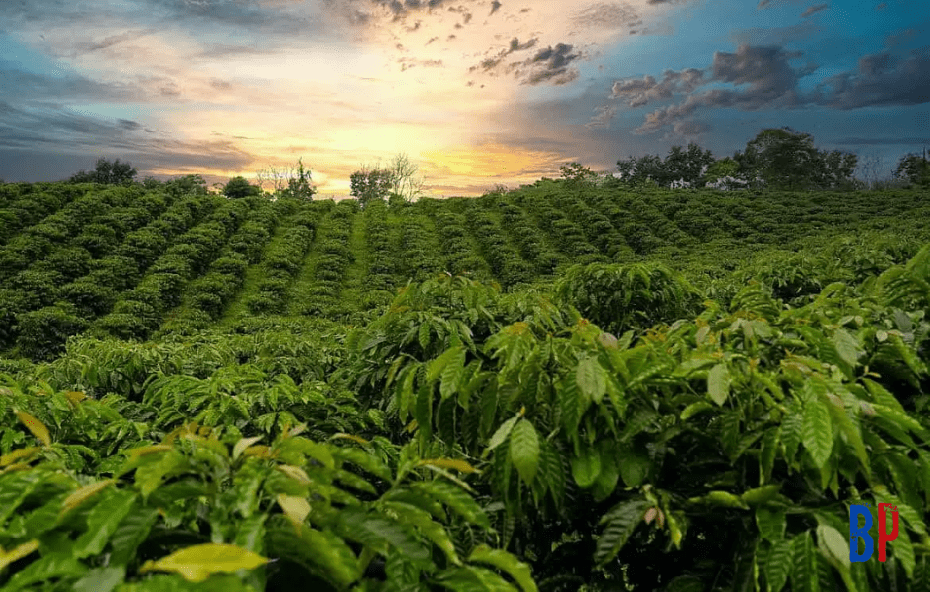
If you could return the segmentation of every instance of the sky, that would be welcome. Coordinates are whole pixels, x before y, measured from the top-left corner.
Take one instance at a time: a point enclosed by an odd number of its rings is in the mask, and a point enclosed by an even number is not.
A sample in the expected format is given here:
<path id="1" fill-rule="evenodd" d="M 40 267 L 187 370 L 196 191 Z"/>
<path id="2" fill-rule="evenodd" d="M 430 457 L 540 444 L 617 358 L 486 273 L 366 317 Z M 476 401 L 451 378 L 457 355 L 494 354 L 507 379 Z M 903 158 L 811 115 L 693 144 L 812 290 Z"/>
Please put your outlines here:
<path id="1" fill-rule="evenodd" d="M 381 165 L 402 153 L 418 166 L 427 196 L 477 196 L 499 184 L 514 187 L 546 176 L 558 177 L 560 164 L 576 161 L 596 170 L 615 170 L 617 160 L 645 154 L 666 154 L 671 146 L 696 142 L 721 158 L 741 149 L 762 129 L 787 126 L 813 135 L 818 148 L 845 150 L 879 162 L 887 173 L 903 155 L 930 147 L 930 13 L 925 0 L 607 0 L 2 0 L 0 27 L 0 179 L 7 181 L 55 181 L 93 167 L 98 157 L 132 162 L 143 178 L 201 173 L 210 184 L 301 161 L 311 169 L 321 197 L 348 195 L 350 174 L 364 165 Z"/>

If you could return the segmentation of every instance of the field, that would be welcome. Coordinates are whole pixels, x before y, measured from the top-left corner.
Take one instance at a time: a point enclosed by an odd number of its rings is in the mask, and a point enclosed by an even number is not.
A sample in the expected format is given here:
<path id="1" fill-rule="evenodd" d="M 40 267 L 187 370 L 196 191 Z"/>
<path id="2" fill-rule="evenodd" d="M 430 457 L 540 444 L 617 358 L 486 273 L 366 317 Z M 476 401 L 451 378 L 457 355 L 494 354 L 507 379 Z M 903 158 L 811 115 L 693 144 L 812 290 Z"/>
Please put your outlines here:
<path id="1" fill-rule="evenodd" d="M 543 180 L 531 186 L 472 199 L 425 200 L 403 204 L 225 198 L 218 195 L 88 184 L 0 184 L 0 586 L 4 590 L 352 590 L 691 591 L 744 590 L 930 590 L 930 419 L 927 415 L 930 344 L 930 196 L 925 191 L 849 192 L 628 191 Z M 850 563 L 849 504 L 893 504 L 901 520 L 886 561 L 872 560 Z"/>

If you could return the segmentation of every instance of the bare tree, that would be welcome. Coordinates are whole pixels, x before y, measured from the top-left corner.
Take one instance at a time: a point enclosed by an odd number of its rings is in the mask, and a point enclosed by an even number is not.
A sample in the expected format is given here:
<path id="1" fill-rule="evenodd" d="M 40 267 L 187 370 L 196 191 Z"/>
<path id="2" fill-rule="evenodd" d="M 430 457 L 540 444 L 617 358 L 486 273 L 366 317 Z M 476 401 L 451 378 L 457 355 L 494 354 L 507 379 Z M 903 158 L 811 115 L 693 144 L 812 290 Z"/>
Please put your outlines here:
<path id="1" fill-rule="evenodd" d="M 255 176 L 259 186 L 263 189 L 270 184 L 274 189 L 272 193 L 276 196 L 287 196 L 306 199 L 311 199 L 316 192 L 316 187 L 312 185 L 312 173 L 309 169 L 305 169 L 301 158 L 295 166 L 274 167 L 270 166 L 258 171 Z"/>
<path id="2" fill-rule="evenodd" d="M 867 189 L 875 189 L 881 178 L 881 174 L 884 169 L 884 158 L 876 153 L 860 157 L 858 168 L 860 172 L 860 176 Z"/>
<path id="3" fill-rule="evenodd" d="M 412 163 L 406 155 L 402 153 L 395 156 L 389 164 L 387 168 L 390 172 L 391 180 L 391 192 L 397 194 L 407 201 L 411 201 L 421 195 L 424 183 L 424 179 L 414 176 L 418 170 L 418 166 Z"/>

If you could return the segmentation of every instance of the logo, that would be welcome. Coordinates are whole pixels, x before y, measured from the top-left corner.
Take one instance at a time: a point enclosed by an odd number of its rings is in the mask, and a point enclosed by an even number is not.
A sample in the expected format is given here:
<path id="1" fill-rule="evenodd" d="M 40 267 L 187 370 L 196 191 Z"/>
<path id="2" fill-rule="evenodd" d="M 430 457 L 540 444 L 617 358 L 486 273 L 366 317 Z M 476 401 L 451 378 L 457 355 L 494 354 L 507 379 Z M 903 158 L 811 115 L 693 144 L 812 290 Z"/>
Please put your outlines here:
<path id="1" fill-rule="evenodd" d="M 871 558 L 873 554 L 873 540 L 869 533 L 873 523 L 873 518 L 870 510 L 871 504 L 852 504 L 850 508 L 850 562 L 863 562 Z M 896 507 L 888 503 L 879 503 L 878 508 L 878 544 L 879 550 L 878 557 L 880 562 L 886 562 L 886 543 L 898 539 L 898 512 Z M 891 533 L 886 530 L 886 509 L 892 516 Z M 860 537 L 865 542 L 865 548 L 863 553 L 858 553 Z M 860 527 L 859 522 L 860 515 L 864 518 L 864 525 Z"/>

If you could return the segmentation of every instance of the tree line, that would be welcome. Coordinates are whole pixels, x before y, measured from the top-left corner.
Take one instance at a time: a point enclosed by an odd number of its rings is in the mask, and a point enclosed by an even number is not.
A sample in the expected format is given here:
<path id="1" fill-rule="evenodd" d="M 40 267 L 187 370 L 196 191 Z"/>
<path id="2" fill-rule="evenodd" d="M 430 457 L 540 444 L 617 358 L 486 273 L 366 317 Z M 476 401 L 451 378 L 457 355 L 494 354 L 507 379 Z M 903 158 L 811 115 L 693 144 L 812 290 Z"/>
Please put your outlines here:
<path id="1" fill-rule="evenodd" d="M 654 153 L 617 161 L 617 172 L 607 177 L 605 183 L 612 186 L 682 188 L 805 190 L 851 190 L 882 187 L 888 183 L 878 182 L 878 163 L 866 159 L 861 162 L 856 154 L 837 150 L 829 151 L 816 148 L 813 135 L 783 127 L 762 130 L 731 157 L 715 158 L 712 152 L 692 142 L 685 146 L 673 146 L 664 158 Z M 350 175 L 350 194 L 364 206 L 374 200 L 402 203 L 422 196 L 424 180 L 416 175 L 418 168 L 405 154 L 398 154 L 386 165 L 363 165 Z M 269 196 L 312 200 L 317 193 L 310 170 L 299 159 L 296 166 L 264 168 L 256 173 L 257 184 L 252 184 L 243 176 L 232 177 L 226 184 L 213 184 L 219 192 L 232 199 L 262 195 L 265 186 L 272 185 Z M 99 158 L 92 171 L 81 170 L 70 177 L 66 182 L 123 185 L 136 183 L 137 171 L 130 163 Z M 892 174 L 893 183 L 905 186 L 930 187 L 930 164 L 925 150 L 922 154 L 911 153 L 900 158 Z M 140 183 L 147 187 L 164 185 L 168 191 L 207 193 L 206 182 L 200 175 L 187 175 L 164 183 L 148 176 Z M 576 162 L 561 166 L 561 178 L 571 186 L 598 182 L 598 174 Z M 866 179 L 855 177 L 858 169 Z"/>

